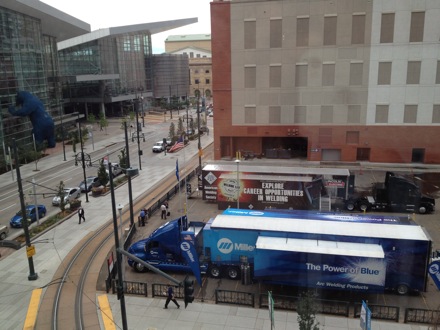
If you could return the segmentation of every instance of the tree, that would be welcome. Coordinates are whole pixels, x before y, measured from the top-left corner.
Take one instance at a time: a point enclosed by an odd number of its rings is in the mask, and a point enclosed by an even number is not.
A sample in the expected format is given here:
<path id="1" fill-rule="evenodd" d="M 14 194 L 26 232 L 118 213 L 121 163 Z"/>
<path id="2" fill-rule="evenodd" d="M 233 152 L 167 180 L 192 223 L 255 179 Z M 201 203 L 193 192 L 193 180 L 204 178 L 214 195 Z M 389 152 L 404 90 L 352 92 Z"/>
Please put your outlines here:
<path id="1" fill-rule="evenodd" d="M 107 135 L 107 128 L 109 125 L 108 121 L 105 117 L 103 113 L 100 113 L 99 123 L 102 130 L 102 128 L 104 128 Z"/>
<path id="2" fill-rule="evenodd" d="M 62 212 L 64 213 L 66 204 L 65 199 L 64 200 L 65 194 L 64 189 L 65 187 L 63 181 L 60 181 L 60 183 L 57 187 L 57 192 L 56 197 L 57 195 L 60 199 L 59 207 Z"/>
<path id="3" fill-rule="evenodd" d="M 125 170 L 128 166 L 127 167 L 128 163 L 126 153 L 126 152 L 125 148 L 121 150 L 121 155 L 118 155 L 119 161 L 119 163 L 120 167 L 124 169 L 124 173 L 125 171 Z"/>
<path id="4" fill-rule="evenodd" d="M 93 126 L 96 122 L 96 118 L 94 114 L 92 113 L 88 115 L 87 121 Z"/>
<path id="5" fill-rule="evenodd" d="M 319 322 L 316 322 L 317 304 L 315 298 L 314 293 L 310 291 L 301 293 L 299 297 L 299 301 L 297 309 L 298 317 L 297 315 L 297 320 L 299 324 L 299 330 L 319 330 Z"/>
<path id="6" fill-rule="evenodd" d="M 171 122 L 169 129 L 169 137 L 172 141 L 172 143 L 176 134 L 175 130 L 175 126 L 174 122 Z"/>
<path id="7" fill-rule="evenodd" d="M 100 163 L 97 174 L 100 184 L 105 187 L 109 181 L 109 175 L 106 170 L 106 166 L 104 164 L 104 160 L 101 160 Z M 111 168 L 109 165 L 109 170 L 111 170 Z"/>

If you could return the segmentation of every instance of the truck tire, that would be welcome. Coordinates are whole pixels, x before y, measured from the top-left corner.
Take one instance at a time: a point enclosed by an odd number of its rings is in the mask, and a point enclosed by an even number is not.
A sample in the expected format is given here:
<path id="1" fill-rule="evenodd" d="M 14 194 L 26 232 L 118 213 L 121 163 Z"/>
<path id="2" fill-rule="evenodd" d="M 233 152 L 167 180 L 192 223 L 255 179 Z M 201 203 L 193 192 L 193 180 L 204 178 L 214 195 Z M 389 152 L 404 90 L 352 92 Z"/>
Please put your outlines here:
<path id="1" fill-rule="evenodd" d="M 6 239 L 7 236 L 5 232 L 1 232 L 3 233 L 0 233 L 0 240 L 2 240 Z"/>
<path id="2" fill-rule="evenodd" d="M 135 263 L 133 268 L 134 268 L 135 271 L 139 273 L 146 272 L 147 270 L 145 266 L 140 263 Z"/>
<path id="3" fill-rule="evenodd" d="M 355 209 L 355 203 L 352 201 L 348 201 L 346 204 L 346 209 L 349 211 L 354 211 Z"/>
<path id="4" fill-rule="evenodd" d="M 369 203 L 367 202 L 360 202 L 359 205 L 359 210 L 362 212 L 366 212 L 369 208 Z"/>
<path id="5" fill-rule="evenodd" d="M 427 208 L 425 206 L 421 205 L 418 210 L 419 214 L 423 214 L 427 213 Z"/>
<path id="6" fill-rule="evenodd" d="M 227 272 L 229 279 L 235 280 L 239 278 L 239 272 L 237 268 L 235 267 L 229 267 L 227 270 Z"/>
<path id="7" fill-rule="evenodd" d="M 397 293 L 400 295 L 404 295 L 408 294 L 409 290 L 409 289 L 408 285 L 404 284 L 399 284 L 396 289 Z"/>
<path id="8" fill-rule="evenodd" d="M 213 264 L 210 268 L 209 272 L 210 272 L 211 277 L 216 278 L 220 278 L 221 273 L 220 268 L 214 265 Z"/>

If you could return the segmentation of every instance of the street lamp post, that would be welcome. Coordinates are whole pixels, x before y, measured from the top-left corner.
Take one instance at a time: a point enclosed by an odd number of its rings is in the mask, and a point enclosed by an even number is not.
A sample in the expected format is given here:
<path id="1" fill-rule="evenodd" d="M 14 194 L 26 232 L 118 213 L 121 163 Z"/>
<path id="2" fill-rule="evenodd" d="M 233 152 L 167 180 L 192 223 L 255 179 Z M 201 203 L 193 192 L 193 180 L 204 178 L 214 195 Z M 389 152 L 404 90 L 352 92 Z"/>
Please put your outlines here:
<path id="1" fill-rule="evenodd" d="M 117 286 L 117 296 L 120 301 L 121 314 L 122 324 L 123 329 L 126 330 L 128 329 L 127 320 L 125 300 L 124 294 L 122 272 L 122 255 L 119 249 L 120 243 L 118 235 L 118 229 L 116 209 L 115 195 L 114 191 L 113 174 L 111 170 L 109 172 L 110 189 L 111 193 L 111 205 L 113 217 L 113 222 L 115 242 L 115 247 L 117 259 L 117 266 L 118 277 Z"/>
<path id="2" fill-rule="evenodd" d="M 64 137 L 65 139 L 64 133 L 63 118 L 62 105 L 60 108 L 60 116 L 61 126 L 62 142 L 63 149 L 64 161 L 68 160 L 66 159 L 65 144 Z"/>
<path id="3" fill-rule="evenodd" d="M 122 213 L 123 205 L 119 203 L 117 206 L 117 210 L 119 211 L 120 225 L 120 245 L 124 250 L 124 241 L 123 226 Z M 122 254 L 121 258 L 122 266 L 121 273 L 122 281 L 125 277 L 125 266 L 124 257 Z"/>
<path id="4" fill-rule="evenodd" d="M 237 167 L 237 186 L 236 184 L 237 192 L 237 209 L 239 209 L 240 208 L 239 203 L 240 188 L 239 173 L 239 168 L 240 160 L 238 159 L 235 160 Z"/>
<path id="5" fill-rule="evenodd" d="M 80 114 L 78 111 L 78 125 L 79 135 L 81 150 L 81 160 L 82 164 L 84 181 L 85 185 L 87 185 L 87 181 L 86 172 L 85 167 L 86 169 L 85 162 L 83 146 L 82 134 L 81 130 L 80 119 Z M 87 189 L 85 189 L 86 201 L 87 202 L 89 202 Z"/>
<path id="6" fill-rule="evenodd" d="M 201 161 L 202 152 L 201 147 L 200 128 L 200 91 L 199 91 L 197 99 L 197 116 L 198 140 L 198 151 L 199 165 L 199 169 L 198 173 L 200 176 L 202 168 Z M 200 187 L 200 184 L 199 185 Z"/>
<path id="7" fill-rule="evenodd" d="M 13 142 L 14 156 L 16 165 L 16 169 L 17 179 L 19 194 L 20 202 L 22 217 L 22 224 L 25 235 L 25 239 L 27 248 L 28 257 L 28 261 L 30 273 L 28 277 L 29 281 L 38 279 L 38 275 L 39 274 L 35 273 L 32 255 L 31 253 L 32 249 L 28 227 L 28 224 L 26 216 L 26 209 L 22 184 L 21 179 L 20 167 L 17 150 L 16 141 L 14 137 Z"/>
<path id="8" fill-rule="evenodd" d="M 134 217 L 133 204 L 132 191 L 132 187 L 131 176 L 127 175 L 128 177 L 128 181 L 129 199 L 130 219 L 130 225 L 133 226 L 134 224 Z M 130 169 L 130 163 L 129 148 L 128 137 L 127 128 L 127 124 L 125 121 L 124 124 L 125 137 L 126 149 L 126 167 Z"/>
<path id="9" fill-rule="evenodd" d="M 138 99 L 135 99 L 134 107 L 136 116 L 136 123 L 137 141 L 138 148 L 139 166 L 139 170 L 142 170 L 141 162 L 141 158 L 142 152 L 140 148 L 140 128 L 138 115 L 139 113 L 139 106 Z"/>

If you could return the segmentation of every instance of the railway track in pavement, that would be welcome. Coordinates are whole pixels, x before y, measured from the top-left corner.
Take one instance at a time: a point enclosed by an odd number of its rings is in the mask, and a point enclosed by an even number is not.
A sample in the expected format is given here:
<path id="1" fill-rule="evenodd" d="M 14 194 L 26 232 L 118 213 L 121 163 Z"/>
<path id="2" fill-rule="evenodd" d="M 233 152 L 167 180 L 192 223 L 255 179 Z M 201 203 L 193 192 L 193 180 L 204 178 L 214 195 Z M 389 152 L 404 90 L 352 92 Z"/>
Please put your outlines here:
<path id="1" fill-rule="evenodd" d="M 97 285 L 99 274 L 103 264 L 107 259 L 111 251 L 114 251 L 114 235 L 113 220 L 109 219 L 106 223 L 97 230 L 87 236 L 71 250 L 58 269 L 53 278 L 52 284 L 48 286 L 40 303 L 36 324 L 36 329 L 51 329 L 55 330 L 74 329 L 78 330 L 85 329 L 101 329 L 98 316 L 96 302 Z M 133 199 L 133 212 L 136 217 L 142 207 L 150 207 L 156 202 L 158 197 L 163 196 L 176 185 L 176 177 L 174 171 L 165 177 L 156 185 L 138 197 Z M 195 155 L 188 161 L 186 168 L 193 169 L 198 166 L 198 159 Z M 123 226 L 129 225 L 130 215 L 128 209 L 122 215 Z M 212 155 L 212 146 L 205 150 Z"/>

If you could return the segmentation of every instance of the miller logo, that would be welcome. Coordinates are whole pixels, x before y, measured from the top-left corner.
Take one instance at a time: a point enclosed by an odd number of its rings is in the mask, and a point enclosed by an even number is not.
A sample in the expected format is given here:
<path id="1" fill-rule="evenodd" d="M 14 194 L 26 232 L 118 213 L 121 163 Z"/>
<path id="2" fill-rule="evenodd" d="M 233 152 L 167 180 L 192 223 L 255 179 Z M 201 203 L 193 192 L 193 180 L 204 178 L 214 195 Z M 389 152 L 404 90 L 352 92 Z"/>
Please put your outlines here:
<path id="1" fill-rule="evenodd" d="M 182 251 L 185 251 L 186 252 L 190 250 L 190 243 L 186 242 L 182 242 L 180 246 Z"/>
<path id="2" fill-rule="evenodd" d="M 217 247 L 220 252 L 224 254 L 228 254 L 232 252 L 233 248 L 233 244 L 231 240 L 227 238 L 221 238 L 217 243 Z"/>

